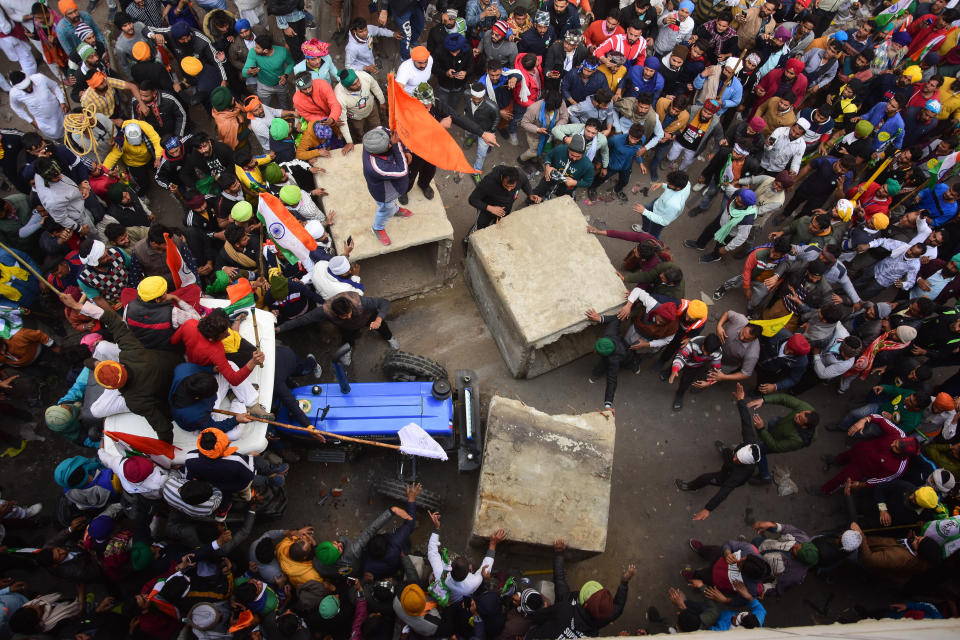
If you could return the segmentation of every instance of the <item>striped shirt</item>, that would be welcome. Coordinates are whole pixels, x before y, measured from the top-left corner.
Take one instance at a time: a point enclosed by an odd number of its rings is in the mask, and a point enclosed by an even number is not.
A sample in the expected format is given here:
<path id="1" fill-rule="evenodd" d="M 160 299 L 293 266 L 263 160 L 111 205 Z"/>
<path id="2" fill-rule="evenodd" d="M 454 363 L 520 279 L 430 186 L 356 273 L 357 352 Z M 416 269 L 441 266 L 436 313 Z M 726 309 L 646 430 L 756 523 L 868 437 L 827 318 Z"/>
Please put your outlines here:
<path id="1" fill-rule="evenodd" d="M 171 471 L 162 488 L 162 499 L 171 507 L 193 518 L 206 517 L 214 513 L 220 505 L 222 500 L 222 492 L 214 486 L 211 496 L 202 503 L 195 505 L 188 504 L 180 497 L 180 490 L 187 480 L 180 471 Z"/>
<path id="2" fill-rule="evenodd" d="M 103 94 L 98 93 L 94 88 L 86 88 L 81 95 L 80 100 L 82 109 L 91 109 L 96 113 L 100 113 L 108 117 L 112 117 L 116 109 L 117 101 L 117 89 L 122 90 L 126 88 L 126 83 L 119 79 L 113 78 L 108 76 L 106 79 L 107 87 L 107 91 Z"/>

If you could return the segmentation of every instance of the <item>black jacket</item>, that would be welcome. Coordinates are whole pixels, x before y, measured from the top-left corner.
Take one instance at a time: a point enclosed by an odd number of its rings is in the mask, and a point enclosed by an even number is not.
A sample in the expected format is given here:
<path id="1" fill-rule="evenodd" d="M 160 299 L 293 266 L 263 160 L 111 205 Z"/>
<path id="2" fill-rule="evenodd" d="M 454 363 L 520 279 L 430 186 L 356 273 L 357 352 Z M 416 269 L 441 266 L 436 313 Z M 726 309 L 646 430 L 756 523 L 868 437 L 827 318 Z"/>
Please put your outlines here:
<path id="1" fill-rule="evenodd" d="M 131 100 L 131 112 L 137 118 L 146 122 L 154 127 L 161 139 L 169 135 L 183 136 L 188 118 L 185 109 L 171 94 L 162 91 L 158 93 L 157 108 L 160 116 L 159 120 L 152 110 L 145 116 L 139 113 L 137 109 L 139 101 L 136 97 Z"/>
<path id="2" fill-rule="evenodd" d="M 563 73 L 563 65 L 565 57 L 565 52 L 563 48 L 563 40 L 559 39 L 550 45 L 543 59 L 543 70 L 545 74 L 550 71 L 559 71 Z M 573 56 L 572 68 L 577 68 L 588 55 L 588 50 L 582 45 L 578 45 Z"/>
<path id="3" fill-rule="evenodd" d="M 196 191 L 195 186 L 197 181 L 205 177 L 212 176 L 216 177 L 222 173 L 235 171 L 233 152 L 228 145 L 221 142 L 212 141 L 212 153 L 210 157 L 206 157 L 199 153 L 195 147 L 189 151 L 180 174 L 182 185 L 192 191 Z"/>
<path id="4" fill-rule="evenodd" d="M 780 347 L 793 335 L 788 329 L 782 329 L 771 338 L 760 338 L 760 356 L 757 367 L 769 378 L 777 381 L 777 387 L 779 391 L 785 391 L 797 384 L 805 372 L 809 362 L 809 355 L 799 356 L 780 355 Z"/>
<path id="5" fill-rule="evenodd" d="M 581 28 L 577 7 L 571 4 L 567 5 L 563 13 L 559 14 L 554 9 L 553 3 L 550 3 L 548 11 L 550 22 L 550 26 L 556 35 L 557 39 L 562 40 L 567 31 L 572 29 L 577 30 Z"/>
<path id="6" fill-rule="evenodd" d="M 499 121 L 499 109 L 490 99 L 485 98 L 475 111 L 473 111 L 473 102 L 468 98 L 464 110 L 464 116 L 475 122 L 483 131 L 490 132 L 494 131 Z"/>
<path id="7" fill-rule="evenodd" d="M 463 91 L 466 87 L 473 69 L 473 54 L 470 48 L 466 47 L 455 55 L 442 46 L 434 56 L 433 74 L 437 77 L 439 86 L 445 89 L 453 91 Z M 465 70 L 466 74 L 464 79 L 451 78 L 447 76 L 447 70 L 451 70 L 455 73 Z"/>
<path id="8" fill-rule="evenodd" d="M 578 602 L 578 592 L 571 591 L 565 579 L 563 553 L 557 553 L 554 557 L 554 579 L 556 603 L 549 607 L 540 608 L 532 614 L 533 625 L 526 635 L 524 640 L 568 640 L 572 638 L 595 637 L 599 635 L 600 629 L 619 618 L 623 611 L 628 595 L 628 582 L 620 582 L 613 600 L 613 612 L 607 620 L 596 621 Z"/>
<path id="9" fill-rule="evenodd" d="M 738 400 L 737 405 L 741 422 L 742 442 L 731 449 L 726 449 L 722 452 L 723 464 L 720 473 L 720 487 L 718 491 L 705 505 L 705 509 L 712 512 L 738 487 L 746 483 L 755 471 L 756 464 L 745 465 L 734 461 L 734 454 L 736 450 L 749 444 L 759 444 L 759 440 L 756 430 L 753 425 L 752 416 L 746 405 L 746 400 Z"/>
<path id="10" fill-rule="evenodd" d="M 549 45 L 556 39 L 551 27 L 548 26 L 547 32 L 542 36 L 532 27 L 523 33 L 517 43 L 519 53 L 533 53 L 540 56 L 544 55 Z"/>
<path id="11" fill-rule="evenodd" d="M 524 172 L 520 171 L 517 187 L 511 191 L 507 191 L 502 185 L 502 175 L 506 165 L 498 165 L 479 182 L 469 197 L 468 201 L 470 205 L 478 210 L 479 214 L 476 228 L 481 229 L 496 222 L 496 217 L 485 210 L 488 205 L 504 207 L 506 211 L 505 215 L 510 213 L 515 202 L 521 190 L 529 196 L 531 189 L 528 178 Z"/>

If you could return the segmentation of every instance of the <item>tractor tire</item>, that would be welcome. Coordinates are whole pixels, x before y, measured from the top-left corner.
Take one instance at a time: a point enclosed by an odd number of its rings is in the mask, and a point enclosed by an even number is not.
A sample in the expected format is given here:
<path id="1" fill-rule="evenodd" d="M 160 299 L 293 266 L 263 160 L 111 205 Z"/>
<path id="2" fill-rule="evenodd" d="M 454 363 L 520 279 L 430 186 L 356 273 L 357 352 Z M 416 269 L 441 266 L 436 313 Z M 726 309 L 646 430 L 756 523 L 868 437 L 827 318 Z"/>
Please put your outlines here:
<path id="1" fill-rule="evenodd" d="M 375 482 L 374 487 L 375 492 L 403 503 L 407 501 L 406 490 L 407 486 L 403 483 L 394 479 L 381 479 Z M 432 511 L 439 511 L 442 504 L 439 495 L 434 492 L 427 490 L 423 490 L 417 498 L 415 504 L 421 508 Z"/>
<path id="2" fill-rule="evenodd" d="M 389 380 L 396 382 L 419 381 L 432 381 L 438 379 L 447 379 L 448 375 L 445 368 L 439 364 L 427 358 L 413 354 L 398 351 L 387 354 L 382 362 L 382 371 Z"/>

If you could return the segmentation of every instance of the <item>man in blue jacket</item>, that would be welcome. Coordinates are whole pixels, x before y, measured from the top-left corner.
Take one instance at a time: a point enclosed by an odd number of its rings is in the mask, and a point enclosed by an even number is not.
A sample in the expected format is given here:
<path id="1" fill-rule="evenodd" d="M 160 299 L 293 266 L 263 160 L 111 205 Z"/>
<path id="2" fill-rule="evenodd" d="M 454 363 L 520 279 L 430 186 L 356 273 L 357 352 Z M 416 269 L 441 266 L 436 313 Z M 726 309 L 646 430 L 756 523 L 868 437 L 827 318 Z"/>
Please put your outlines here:
<path id="1" fill-rule="evenodd" d="M 368 190 L 377 204 L 377 209 L 372 231 L 382 244 L 390 245 L 391 241 L 385 230 L 385 224 L 393 215 L 407 218 L 413 215 L 412 211 L 398 205 L 397 200 L 408 191 L 409 163 L 412 157 L 400 141 L 397 133 L 384 127 L 378 127 L 364 134 L 362 141 L 363 150 L 362 155 L 363 171 Z"/>
<path id="2" fill-rule="evenodd" d="M 617 182 L 614 188 L 614 192 L 621 201 L 627 201 L 624 189 L 630 181 L 634 159 L 642 157 L 641 151 L 643 147 L 643 125 L 639 123 L 634 123 L 626 134 L 613 135 L 608 141 L 609 153 L 608 172 L 599 172 L 595 175 L 593 184 L 588 192 L 588 197 L 595 198 L 597 188 L 616 172 Z"/>
<path id="3" fill-rule="evenodd" d="M 874 152 L 883 151 L 889 143 L 897 149 L 902 148 L 904 133 L 904 121 L 900 113 L 901 106 L 906 104 L 906 96 L 897 94 L 886 102 L 880 102 L 873 106 L 862 118 L 874 124 L 874 137 L 873 144 Z"/>

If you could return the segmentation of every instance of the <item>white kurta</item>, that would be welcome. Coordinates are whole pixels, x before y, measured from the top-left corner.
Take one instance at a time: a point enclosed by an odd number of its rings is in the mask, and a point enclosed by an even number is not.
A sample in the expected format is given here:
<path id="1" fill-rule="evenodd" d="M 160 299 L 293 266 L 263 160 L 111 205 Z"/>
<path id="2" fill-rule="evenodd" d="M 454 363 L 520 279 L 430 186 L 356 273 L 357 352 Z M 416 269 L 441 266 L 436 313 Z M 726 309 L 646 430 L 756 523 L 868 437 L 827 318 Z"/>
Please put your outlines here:
<path id="1" fill-rule="evenodd" d="M 36 73 L 29 75 L 32 85 L 32 92 L 14 88 L 9 92 L 10 106 L 17 115 L 28 122 L 35 121 L 40 132 L 45 136 L 54 140 L 62 140 L 64 133 L 63 121 L 64 115 L 61 109 L 61 104 L 66 104 L 66 98 L 61 88 L 52 80 L 43 74 Z"/>

